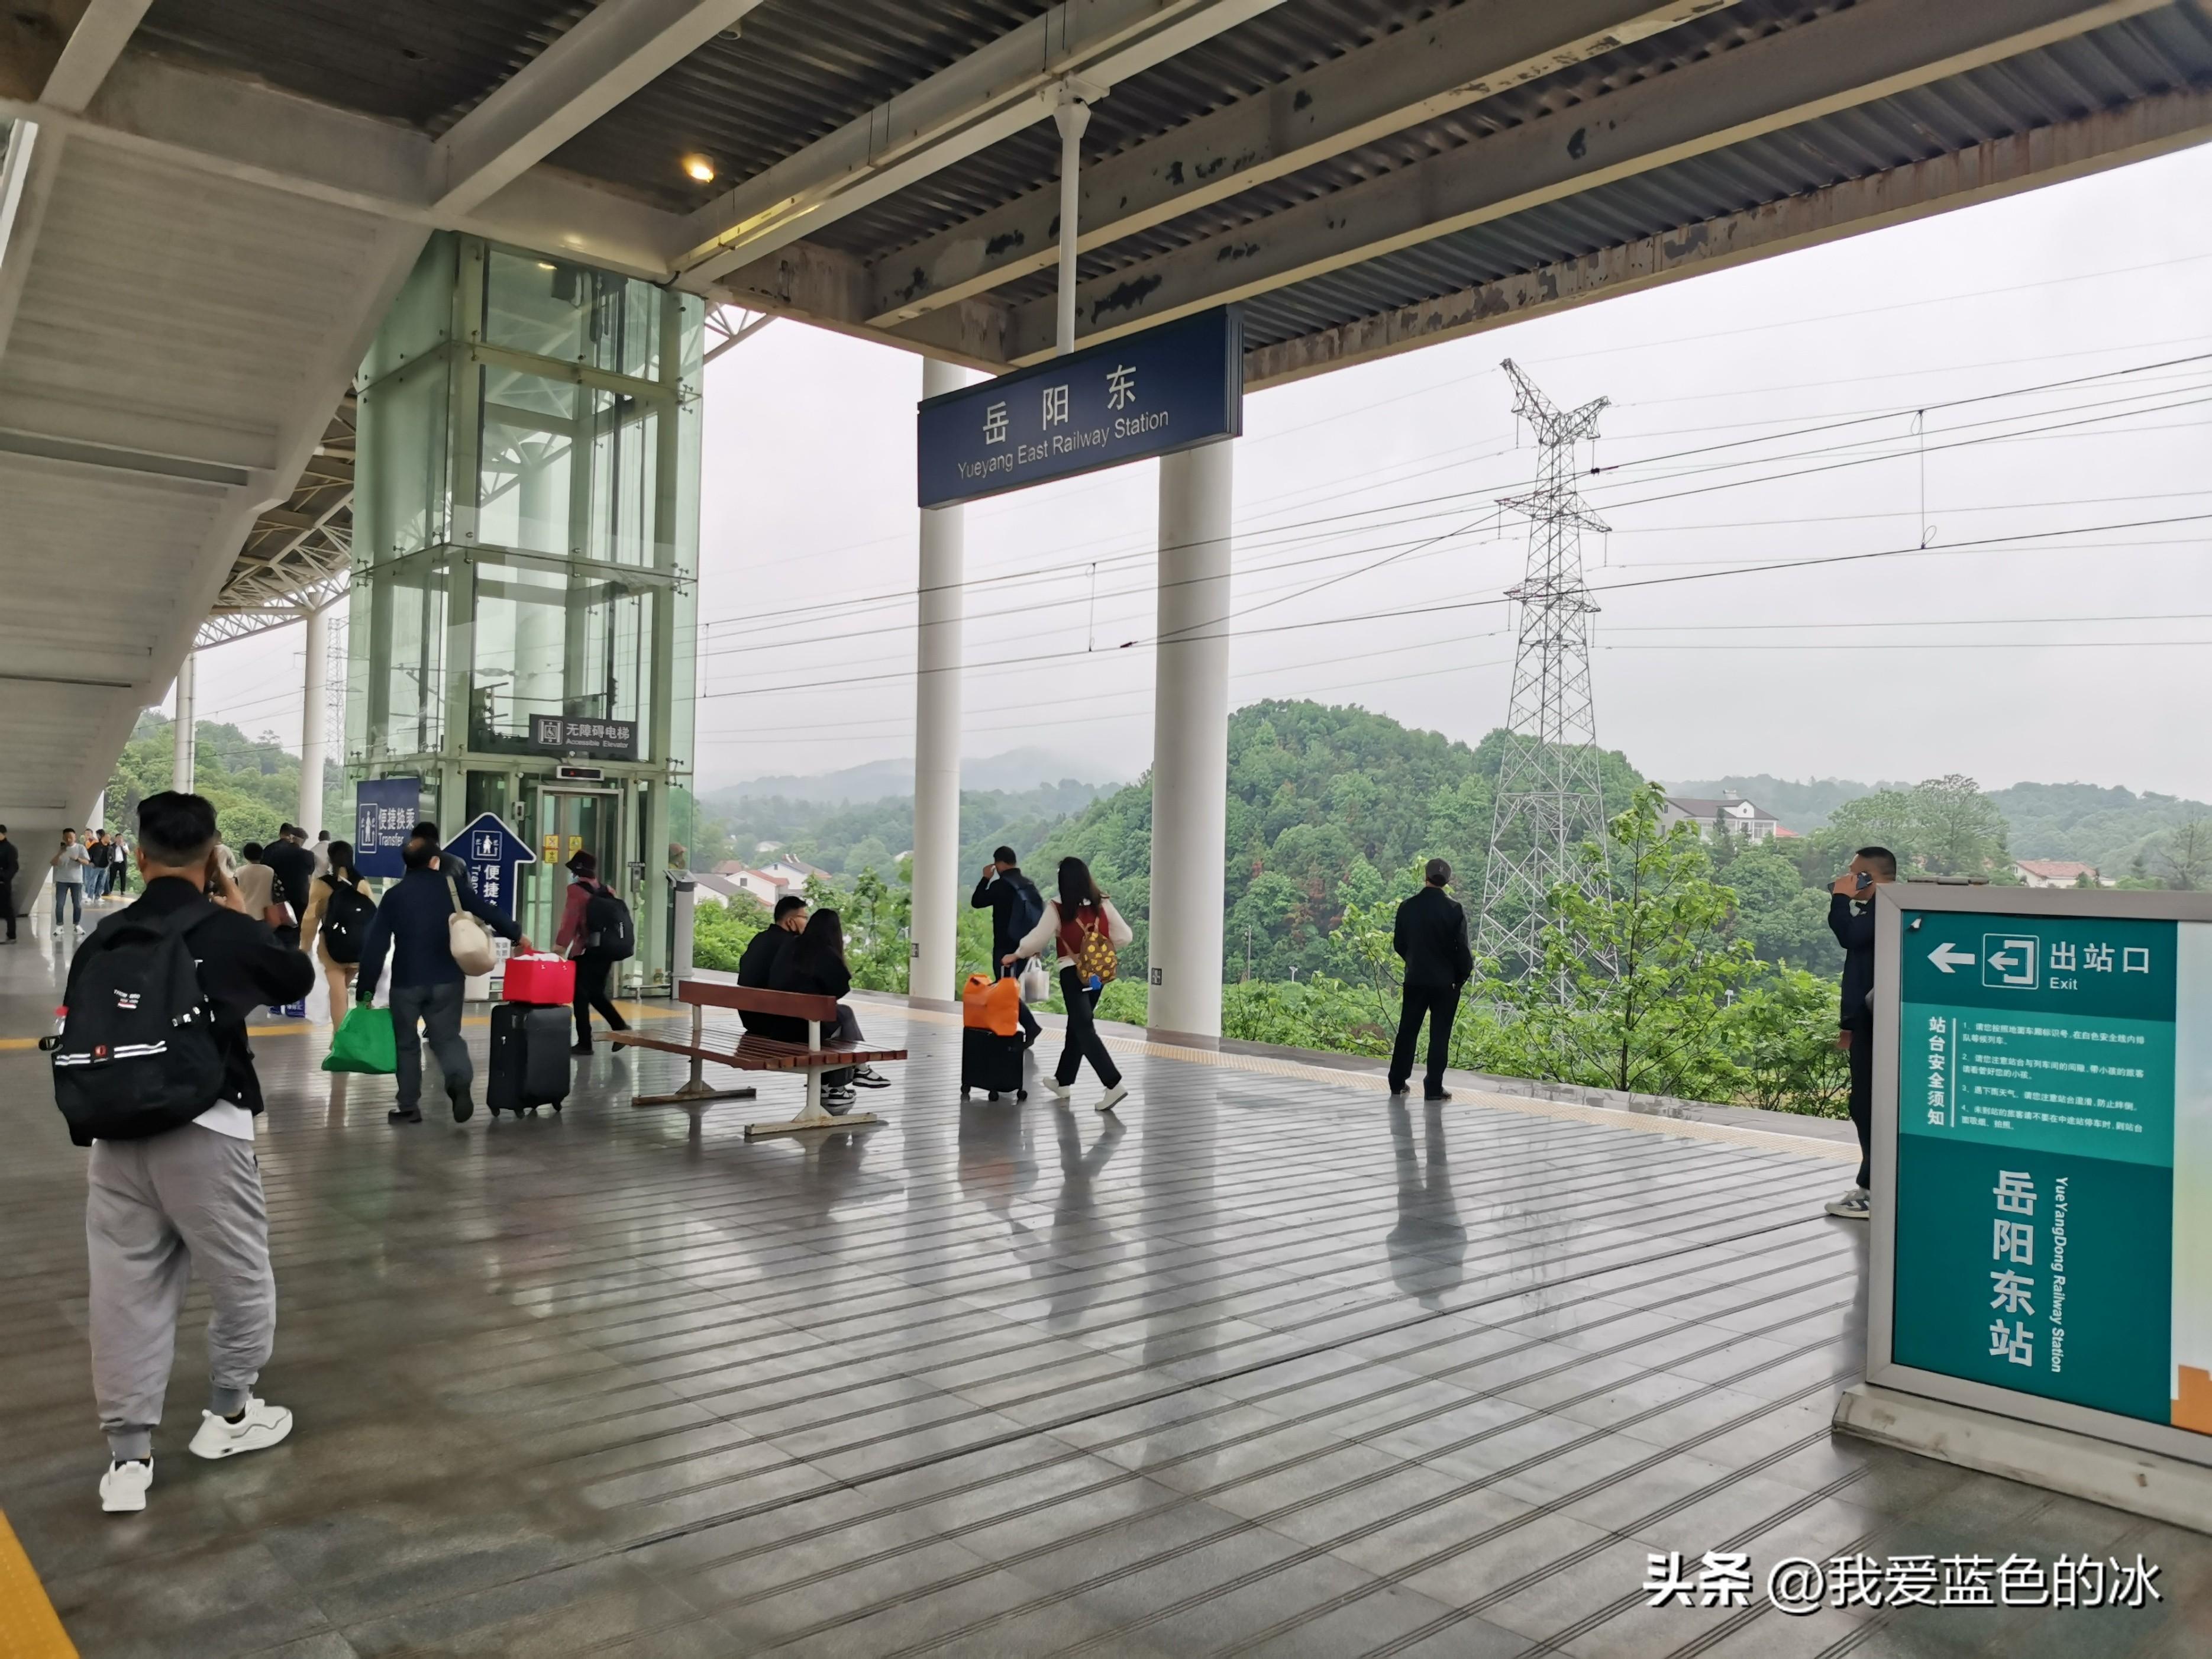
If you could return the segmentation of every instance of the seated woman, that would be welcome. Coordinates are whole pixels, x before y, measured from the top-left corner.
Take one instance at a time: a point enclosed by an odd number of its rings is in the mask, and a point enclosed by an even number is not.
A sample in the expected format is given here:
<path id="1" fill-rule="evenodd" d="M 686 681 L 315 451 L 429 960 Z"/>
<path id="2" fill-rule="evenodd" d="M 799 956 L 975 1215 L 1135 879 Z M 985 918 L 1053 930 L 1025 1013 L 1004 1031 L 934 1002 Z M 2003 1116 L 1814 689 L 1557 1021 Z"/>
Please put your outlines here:
<path id="1" fill-rule="evenodd" d="M 775 991 L 842 999 L 851 990 L 851 974 L 846 960 L 841 915 L 835 909 L 817 909 L 792 945 L 777 955 L 771 969 L 769 988 Z M 853 1086 L 885 1087 L 889 1081 L 869 1067 L 835 1067 L 823 1072 L 822 1079 L 824 1109 L 836 1115 L 849 1110 L 854 1098 Z M 806 1042 L 805 1023 L 790 1017 L 760 1017 L 757 1027 L 763 1035 L 793 1042 Z M 823 1023 L 822 1034 L 825 1039 L 864 1040 L 855 1015 L 840 1000 L 837 1021 Z"/>

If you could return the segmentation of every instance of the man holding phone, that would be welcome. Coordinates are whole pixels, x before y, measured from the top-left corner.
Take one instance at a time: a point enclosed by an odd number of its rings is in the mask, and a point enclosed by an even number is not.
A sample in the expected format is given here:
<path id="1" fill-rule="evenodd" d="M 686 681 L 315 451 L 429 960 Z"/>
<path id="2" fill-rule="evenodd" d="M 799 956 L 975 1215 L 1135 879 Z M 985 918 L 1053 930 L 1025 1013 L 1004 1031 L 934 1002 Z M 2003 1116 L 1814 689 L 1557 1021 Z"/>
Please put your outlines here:
<path id="1" fill-rule="evenodd" d="M 1845 872 L 1832 884 L 1828 925 L 1846 954 L 1841 984 L 1838 1047 L 1846 1052 L 1850 1073 L 1849 1111 L 1863 1153 L 1854 1188 L 1826 1205 L 1827 1214 L 1846 1218 L 1867 1220 L 1870 1213 L 1870 1159 L 1875 921 L 1872 890 L 1897 878 L 1895 854 L 1883 847 L 1860 848 Z"/>

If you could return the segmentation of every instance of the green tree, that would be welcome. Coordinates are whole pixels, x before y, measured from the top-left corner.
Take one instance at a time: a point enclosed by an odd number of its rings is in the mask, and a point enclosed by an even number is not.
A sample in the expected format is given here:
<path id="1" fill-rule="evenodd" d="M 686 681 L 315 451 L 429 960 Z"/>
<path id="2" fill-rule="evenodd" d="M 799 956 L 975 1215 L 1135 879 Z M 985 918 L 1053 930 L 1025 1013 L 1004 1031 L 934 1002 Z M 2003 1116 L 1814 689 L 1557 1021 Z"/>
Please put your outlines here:
<path id="1" fill-rule="evenodd" d="M 1824 890 L 1808 884 L 1797 866 L 1780 846 L 1771 841 L 1744 845 L 1738 856 L 1719 872 L 1717 878 L 1735 895 L 1734 928 L 1737 935 L 1750 940 L 1755 955 L 1764 961 L 1831 975 L 1840 969 L 1843 956 L 1826 924 L 1828 900 Z"/>
<path id="2" fill-rule="evenodd" d="M 2202 890 L 2212 877 L 2212 818 L 2197 817 L 2166 832 L 2157 843 L 2154 857 L 2160 876 L 2171 889 L 2187 891 Z"/>
<path id="3" fill-rule="evenodd" d="M 1970 777 L 1954 774 L 1921 782 L 1911 793 L 1916 833 L 1915 849 L 1928 872 L 1939 875 L 1982 875 L 2008 865 L 2006 822 L 1996 805 Z"/>
<path id="4" fill-rule="evenodd" d="M 1847 1057 L 1835 1047 L 1837 994 L 1834 983 L 1791 968 L 1763 974 L 1728 1003 L 1718 1025 L 1717 1039 L 1734 1072 L 1736 1101 L 1744 1105 L 1820 1116 L 1846 1117 L 1849 1080 Z"/>
<path id="5" fill-rule="evenodd" d="M 1543 969 L 1511 982 L 1492 981 L 1488 994 L 1517 1018 L 1505 1036 L 1522 1073 L 1638 1092 L 1725 1098 L 1734 1085 L 1734 1068 L 1719 1048 L 1717 1029 L 1729 998 L 1759 970 L 1748 940 L 1729 937 L 1734 896 L 1714 881 L 1698 830 L 1686 822 L 1661 830 L 1663 793 L 1646 785 L 1610 824 L 1612 884 L 1595 898 L 1565 883 L 1553 891 Z M 1582 855 L 1593 866 L 1607 862 L 1607 849 L 1586 842 Z"/>
<path id="6" fill-rule="evenodd" d="M 693 916 L 694 943 L 693 966 L 716 971 L 735 973 L 745 946 L 771 921 L 769 909 L 750 894 L 739 892 L 723 902 L 701 902 L 695 906 Z"/>
<path id="7" fill-rule="evenodd" d="M 846 940 L 847 960 L 856 988 L 903 994 L 908 989 L 910 894 L 906 886 L 889 884 L 872 867 L 860 871 L 849 894 L 831 896 L 841 910 Z"/>

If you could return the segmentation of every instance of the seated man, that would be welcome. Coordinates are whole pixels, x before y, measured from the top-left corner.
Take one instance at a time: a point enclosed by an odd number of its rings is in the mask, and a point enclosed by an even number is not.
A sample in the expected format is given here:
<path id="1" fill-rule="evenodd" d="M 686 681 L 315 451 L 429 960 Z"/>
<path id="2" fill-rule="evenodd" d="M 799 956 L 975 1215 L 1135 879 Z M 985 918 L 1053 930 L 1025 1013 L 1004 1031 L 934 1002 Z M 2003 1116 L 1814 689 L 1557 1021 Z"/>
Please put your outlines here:
<path id="1" fill-rule="evenodd" d="M 806 901 L 798 895 L 787 895 L 775 901 L 771 925 L 757 933 L 743 951 L 737 972 L 738 987 L 753 989 L 769 989 L 776 960 L 788 950 L 805 927 Z M 747 1030 L 766 1035 L 770 1033 L 763 1023 L 770 1018 L 740 1010 L 740 1021 Z"/>

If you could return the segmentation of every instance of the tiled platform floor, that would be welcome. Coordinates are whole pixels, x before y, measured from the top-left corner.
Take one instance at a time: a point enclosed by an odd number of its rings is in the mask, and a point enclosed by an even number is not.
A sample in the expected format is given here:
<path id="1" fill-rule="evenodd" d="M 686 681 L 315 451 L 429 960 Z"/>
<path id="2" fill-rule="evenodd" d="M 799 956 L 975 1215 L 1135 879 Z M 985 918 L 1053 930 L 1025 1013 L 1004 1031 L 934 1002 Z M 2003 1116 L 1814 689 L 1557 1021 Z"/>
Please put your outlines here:
<path id="1" fill-rule="evenodd" d="M 1866 1235 L 1819 1210 L 1849 1174 L 1829 1146 L 1462 1103 L 1394 1109 L 1369 1081 L 1290 1067 L 1131 1055 L 1137 1098 L 1115 1123 L 1089 1109 L 959 1100 L 955 1029 L 871 1005 L 870 1035 L 907 1033 L 917 1056 L 872 1103 L 890 1121 L 812 1144 L 742 1141 L 743 1104 L 688 1115 L 629 1107 L 631 1085 L 672 1081 L 673 1058 L 596 1057 L 562 1116 L 389 1128 L 382 1079 L 333 1097 L 316 1032 L 260 1042 L 272 1106 L 260 1145 L 278 1255 L 281 1329 L 263 1392 L 299 1413 L 286 1446 L 227 1465 L 183 1455 L 204 1386 L 198 1307 L 182 1340 L 150 1508 L 139 1518 L 101 1516 L 92 1491 L 102 1459 L 86 1376 L 81 1157 L 65 1143 L 36 1053 L 0 1048 L 0 1502 L 85 1655 L 736 1655 L 1792 1656 L 2212 1654 L 2212 1540 L 1830 1436 L 1832 1401 L 1861 1363 Z M 2164 1603 L 2142 1611 L 1647 1609 L 1639 1591 L 1650 1551 L 1729 1549 L 1764 1567 L 1781 1554 L 2142 1553 L 2163 1566 Z M 0 945 L 0 1036 L 35 1036 L 52 1000 L 46 945 Z M 757 1115 L 775 1117 L 793 1085 L 769 1082 Z"/>

